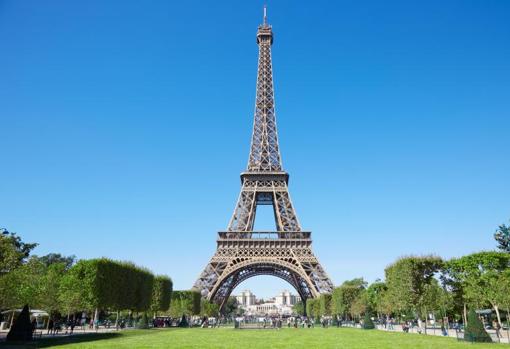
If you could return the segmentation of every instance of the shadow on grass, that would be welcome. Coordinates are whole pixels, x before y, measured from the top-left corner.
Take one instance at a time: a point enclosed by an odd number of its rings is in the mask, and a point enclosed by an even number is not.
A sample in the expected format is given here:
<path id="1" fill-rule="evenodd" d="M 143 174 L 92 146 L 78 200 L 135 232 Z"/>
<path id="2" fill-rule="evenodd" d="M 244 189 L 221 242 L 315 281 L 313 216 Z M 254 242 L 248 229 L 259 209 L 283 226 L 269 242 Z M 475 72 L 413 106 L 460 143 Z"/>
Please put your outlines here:
<path id="1" fill-rule="evenodd" d="M 73 343 L 81 343 L 115 338 L 120 336 L 120 333 L 96 333 L 92 334 L 82 334 L 69 336 L 57 337 L 50 337 L 44 338 L 30 342 L 21 343 L 12 343 L 0 342 L 0 348 L 10 348 L 14 349 L 29 348 L 44 348 L 57 346 L 69 344 Z"/>

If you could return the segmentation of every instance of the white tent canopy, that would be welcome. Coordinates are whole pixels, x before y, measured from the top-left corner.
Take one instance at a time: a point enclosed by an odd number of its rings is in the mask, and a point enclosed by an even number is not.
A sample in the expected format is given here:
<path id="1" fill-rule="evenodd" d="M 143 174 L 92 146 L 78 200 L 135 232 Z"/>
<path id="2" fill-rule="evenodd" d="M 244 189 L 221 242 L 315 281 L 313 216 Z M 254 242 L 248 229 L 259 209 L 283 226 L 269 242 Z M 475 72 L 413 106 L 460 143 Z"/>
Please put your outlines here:
<path id="1" fill-rule="evenodd" d="M 31 310 L 30 311 L 30 315 L 36 317 L 46 317 L 50 315 L 46 312 L 47 311 L 41 310 L 33 309 Z M 14 312 L 19 313 L 23 310 L 21 309 L 10 309 L 12 310 L 7 310 L 2 312 L 2 314 L 11 314 Z"/>

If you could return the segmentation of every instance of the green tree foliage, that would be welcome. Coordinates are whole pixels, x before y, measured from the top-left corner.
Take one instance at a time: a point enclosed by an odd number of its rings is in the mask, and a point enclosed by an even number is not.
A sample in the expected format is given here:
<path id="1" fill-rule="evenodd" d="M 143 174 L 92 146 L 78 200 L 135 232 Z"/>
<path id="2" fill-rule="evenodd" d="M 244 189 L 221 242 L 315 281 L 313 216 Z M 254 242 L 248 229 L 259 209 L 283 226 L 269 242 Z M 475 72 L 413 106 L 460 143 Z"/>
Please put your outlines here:
<path id="1" fill-rule="evenodd" d="M 458 258 L 454 258 L 447 262 L 445 268 L 444 276 L 449 284 L 453 284 L 462 289 L 462 296 L 465 302 L 473 307 L 481 308 L 489 305 L 493 307 L 496 313 L 498 321 L 501 325 L 499 310 L 500 306 L 500 298 L 499 294 L 500 280 L 506 273 L 510 265 L 510 254 L 503 252 L 486 251 L 472 254 Z"/>
<path id="2" fill-rule="evenodd" d="M 471 342 L 492 342 L 490 335 L 485 330 L 483 325 L 478 316 L 472 308 L 469 312 L 467 324 L 464 335 L 464 340 Z"/>
<path id="3" fill-rule="evenodd" d="M 26 342 L 32 340 L 32 328 L 30 320 L 29 311 L 28 305 L 25 305 L 17 319 L 8 333 L 6 338 L 7 342 L 22 342 L 20 341 Z"/>
<path id="4" fill-rule="evenodd" d="M 498 227 L 498 229 L 494 235 L 494 237 L 498 244 L 498 249 L 499 249 L 504 252 L 510 253 L 510 226 L 505 226 L 507 225 L 503 224 Z"/>
<path id="5" fill-rule="evenodd" d="M 63 309 L 60 303 L 59 296 L 61 282 L 67 268 L 67 262 L 55 262 L 47 266 L 44 274 L 41 279 L 39 301 L 39 307 L 47 311 L 52 316 Z"/>
<path id="6" fill-rule="evenodd" d="M 184 291 L 173 291 L 170 309 L 170 315 L 173 317 L 179 317 L 182 315 L 196 315 L 200 314 L 201 308 L 201 297 L 199 292 L 191 290 L 186 290 Z"/>
<path id="7" fill-rule="evenodd" d="M 367 283 L 361 278 L 357 278 L 355 279 L 346 281 L 340 286 L 334 289 L 332 296 L 331 308 L 332 314 L 339 315 L 345 317 L 348 315 L 352 318 L 358 314 L 359 308 L 353 307 L 358 298 L 363 292 L 367 286 Z"/>
<path id="8" fill-rule="evenodd" d="M 45 265 L 36 258 L 32 257 L 24 264 L 4 275 L 0 276 L 0 304 L 0 308 L 5 309 L 19 308 L 27 304 L 31 306 L 36 307 L 40 305 L 41 287 L 46 269 Z"/>
<path id="9" fill-rule="evenodd" d="M 16 233 L 11 233 L 5 229 L 0 229 L 0 276 L 9 272 L 21 266 L 28 258 L 31 251 L 38 245 L 35 243 L 24 243 Z"/>
<path id="10" fill-rule="evenodd" d="M 369 285 L 366 291 L 367 303 L 368 307 L 373 310 L 380 314 L 388 314 L 392 311 L 387 307 L 387 303 L 385 297 L 387 292 L 387 288 L 386 283 L 379 280 L 376 280 L 375 282 Z"/>
<path id="11" fill-rule="evenodd" d="M 350 307 L 350 313 L 353 318 L 361 318 L 361 315 L 365 313 L 367 309 L 368 300 L 367 299 L 367 293 L 365 289 L 362 289 L 352 303 Z"/>
<path id="12" fill-rule="evenodd" d="M 330 294 L 321 294 L 320 298 L 319 299 L 319 310 L 320 316 L 327 316 L 331 315 L 332 295 Z"/>
<path id="13" fill-rule="evenodd" d="M 77 257 L 73 255 L 69 256 L 64 256 L 58 253 L 51 253 L 41 257 L 38 257 L 40 260 L 42 262 L 48 267 L 53 264 L 64 264 L 66 270 L 70 268 L 75 262 Z"/>
<path id="14" fill-rule="evenodd" d="M 172 290 L 173 286 L 172 282 L 170 278 L 166 276 L 156 276 L 154 279 L 152 298 L 151 309 L 155 314 L 159 311 L 166 311 L 169 309 L 172 295 Z"/>
<path id="15" fill-rule="evenodd" d="M 209 301 L 203 299 L 201 302 L 201 310 L 200 315 L 203 316 L 210 317 L 214 317 L 218 316 L 219 312 L 219 305 L 213 302 L 209 302 Z"/>
<path id="16" fill-rule="evenodd" d="M 385 269 L 387 292 L 388 299 L 393 310 L 400 313 L 409 312 L 419 314 L 424 318 L 431 307 L 436 309 L 437 305 L 429 304 L 427 295 L 427 291 L 434 282 L 434 276 L 441 269 L 443 262 L 440 257 L 432 256 L 410 256 L 401 258 Z"/>
<path id="17" fill-rule="evenodd" d="M 320 298 L 311 298 L 313 299 L 308 299 L 306 302 L 306 315 L 313 318 L 317 320 L 321 316 L 320 303 Z"/>
<path id="18" fill-rule="evenodd" d="M 293 306 L 293 310 L 295 314 L 300 315 L 305 315 L 305 306 L 303 302 L 304 301 L 299 301 Z"/>
<path id="19" fill-rule="evenodd" d="M 242 315 L 242 308 L 240 308 L 237 301 L 235 297 L 231 296 L 230 296 L 224 306 L 222 310 L 222 314 L 228 317 L 231 316 L 238 315 Z"/>
<path id="20" fill-rule="evenodd" d="M 496 301 L 507 311 L 507 322 L 510 321 L 509 317 L 510 315 L 510 268 L 501 273 L 498 279 L 496 293 L 497 297 Z"/>

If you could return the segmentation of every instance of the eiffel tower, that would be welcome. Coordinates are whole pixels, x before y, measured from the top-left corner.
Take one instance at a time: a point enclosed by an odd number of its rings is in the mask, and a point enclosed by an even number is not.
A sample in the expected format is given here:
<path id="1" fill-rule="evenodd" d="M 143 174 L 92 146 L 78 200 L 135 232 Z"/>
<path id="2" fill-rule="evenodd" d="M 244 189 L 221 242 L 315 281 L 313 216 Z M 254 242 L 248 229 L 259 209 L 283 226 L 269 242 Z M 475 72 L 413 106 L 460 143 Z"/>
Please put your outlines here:
<path id="1" fill-rule="evenodd" d="M 234 288 L 247 279 L 259 275 L 271 275 L 285 280 L 295 288 L 304 302 L 309 298 L 316 298 L 322 293 L 332 293 L 333 284 L 313 253 L 311 247 L 311 232 L 302 230 L 290 198 L 288 190 L 289 174 L 283 170 L 279 148 L 275 116 L 271 52 L 273 40 L 272 28 L 267 22 L 265 7 L 263 24 L 259 26 L 256 37 L 259 50 L 255 108 L 252 139 L 247 170 L 241 174 L 242 188 L 227 230 L 218 232 L 217 250 L 195 283 L 193 289 L 200 291 L 203 297 L 219 304 L 221 309 Z M 276 224 L 276 231 L 265 232 L 253 230 L 258 205 L 272 205 Z"/>

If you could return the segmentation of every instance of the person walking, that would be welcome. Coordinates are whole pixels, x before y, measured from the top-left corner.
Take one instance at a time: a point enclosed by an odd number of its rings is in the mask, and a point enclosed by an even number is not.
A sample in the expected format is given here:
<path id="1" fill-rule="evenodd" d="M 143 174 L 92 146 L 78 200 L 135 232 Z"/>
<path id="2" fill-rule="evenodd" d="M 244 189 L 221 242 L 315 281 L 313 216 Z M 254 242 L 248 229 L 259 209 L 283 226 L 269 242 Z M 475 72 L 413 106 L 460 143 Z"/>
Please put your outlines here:
<path id="1" fill-rule="evenodd" d="M 501 324 L 500 326 L 499 322 L 496 322 L 495 326 L 494 326 L 496 330 L 496 334 L 498 338 L 502 338 L 501 329 Z"/>
<path id="2" fill-rule="evenodd" d="M 443 336 L 447 336 L 448 334 L 445 327 L 444 322 L 442 322 L 441 327 L 441 332 Z"/>
<path id="3" fill-rule="evenodd" d="M 48 329 L 47 334 L 51 334 L 53 333 L 54 323 L 53 319 L 50 318 L 48 324 Z"/>
<path id="4" fill-rule="evenodd" d="M 35 331 L 37 327 L 37 322 L 36 318 L 34 318 L 31 323 L 32 334 L 34 334 Z"/>

